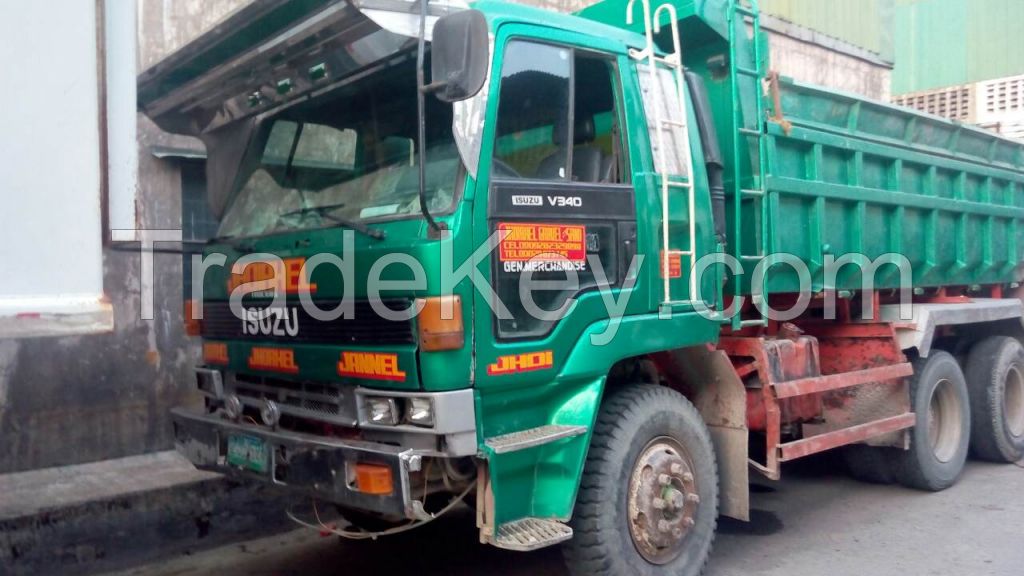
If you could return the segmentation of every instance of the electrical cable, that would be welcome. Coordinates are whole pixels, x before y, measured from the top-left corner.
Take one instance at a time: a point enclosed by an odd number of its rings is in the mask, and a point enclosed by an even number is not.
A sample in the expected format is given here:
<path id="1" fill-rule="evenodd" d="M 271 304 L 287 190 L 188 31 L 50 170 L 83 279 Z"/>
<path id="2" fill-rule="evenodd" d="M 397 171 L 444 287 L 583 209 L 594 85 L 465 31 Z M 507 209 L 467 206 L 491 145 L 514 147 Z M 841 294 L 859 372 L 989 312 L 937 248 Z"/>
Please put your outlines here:
<path id="1" fill-rule="evenodd" d="M 317 524 L 313 524 L 300 519 L 290 510 L 286 511 L 287 516 L 294 522 L 304 527 L 323 533 L 329 533 L 345 538 L 354 540 L 375 539 L 379 537 L 394 535 L 420 527 L 437 519 L 449 512 L 456 505 L 463 500 L 475 486 L 475 482 L 470 482 L 460 494 L 429 519 L 414 521 L 408 524 L 376 532 L 353 531 L 343 530 L 325 524 L 320 520 L 314 499 L 313 509 Z"/>

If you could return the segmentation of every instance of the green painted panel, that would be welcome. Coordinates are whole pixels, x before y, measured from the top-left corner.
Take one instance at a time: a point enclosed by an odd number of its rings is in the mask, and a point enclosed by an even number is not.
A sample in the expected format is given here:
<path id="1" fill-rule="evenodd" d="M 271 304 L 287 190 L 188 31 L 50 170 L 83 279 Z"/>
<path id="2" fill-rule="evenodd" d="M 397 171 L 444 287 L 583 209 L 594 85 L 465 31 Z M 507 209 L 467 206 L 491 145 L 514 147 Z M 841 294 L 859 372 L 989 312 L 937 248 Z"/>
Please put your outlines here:
<path id="1" fill-rule="evenodd" d="M 760 5 L 763 13 L 775 16 L 834 37 L 877 53 L 883 58 L 888 60 L 892 59 L 892 34 L 891 21 L 895 0 L 761 0 Z"/>
<path id="2" fill-rule="evenodd" d="M 893 76 L 893 93 L 898 94 L 936 87 L 960 84 L 968 81 L 967 30 L 964 25 L 968 17 L 966 3 L 928 0 L 923 2 L 908 3 L 902 2 L 897 5 L 895 16 L 895 66 Z"/>
<path id="3" fill-rule="evenodd" d="M 904 255 L 911 266 L 913 286 L 961 285 L 1003 283 L 1015 280 L 1018 261 L 1016 235 L 1024 219 L 1019 193 L 1024 187 L 1024 147 L 986 132 L 881 103 L 872 102 L 789 81 L 782 83 L 782 109 L 793 126 L 789 131 L 770 123 L 767 186 L 773 229 L 786 232 L 769 239 L 776 252 L 786 252 L 812 264 L 812 289 L 858 290 L 862 276 L 855 267 L 843 268 L 834 279 L 825 276 L 821 265 L 830 256 L 839 258 L 846 254 L 862 254 L 871 262 L 890 253 Z M 767 275 L 768 292 L 791 292 L 799 290 L 798 278 L 787 266 L 778 266 Z M 875 276 L 877 288 L 895 288 L 900 279 L 891 265 Z M 757 221 L 761 211 L 749 209 L 748 219 Z"/>
<path id="4" fill-rule="evenodd" d="M 895 66 L 893 77 L 893 94 L 900 94 L 1009 76 L 1024 73 L 1024 4 L 1018 0 L 897 0 L 894 19 L 894 44 Z"/>
<path id="5" fill-rule="evenodd" d="M 892 93 L 900 94 L 1015 75 L 1024 73 L 1024 3 L 1019 0 L 761 0 L 760 4 L 763 12 L 878 53 L 881 57 L 894 62 Z"/>

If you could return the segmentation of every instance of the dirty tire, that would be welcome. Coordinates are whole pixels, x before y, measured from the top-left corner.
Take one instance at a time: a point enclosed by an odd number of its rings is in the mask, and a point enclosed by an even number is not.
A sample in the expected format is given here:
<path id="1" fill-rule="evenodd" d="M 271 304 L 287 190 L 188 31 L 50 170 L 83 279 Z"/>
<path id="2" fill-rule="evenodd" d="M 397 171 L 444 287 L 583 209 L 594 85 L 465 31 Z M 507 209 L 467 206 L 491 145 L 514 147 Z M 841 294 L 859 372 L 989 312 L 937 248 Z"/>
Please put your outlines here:
<path id="1" fill-rule="evenodd" d="M 703 572 L 711 552 L 717 523 L 718 507 L 718 483 L 716 461 L 709 433 L 700 415 L 691 403 L 680 394 L 670 389 L 649 384 L 627 386 L 610 393 L 603 401 L 596 423 L 571 525 L 575 536 L 563 546 L 563 554 L 570 574 L 574 576 L 629 575 L 662 575 L 697 576 Z M 658 564 L 645 558 L 634 540 L 628 511 L 634 467 L 651 452 L 651 447 L 665 440 L 677 443 L 686 453 L 693 483 L 690 489 L 700 498 L 695 510 L 680 512 L 692 515 L 693 525 L 679 540 L 673 556 Z M 655 457 L 665 457 L 661 452 L 655 451 Z"/>
<path id="2" fill-rule="evenodd" d="M 888 485 L 897 481 L 894 471 L 893 458 L 894 450 L 890 448 L 876 447 L 859 444 L 845 447 L 842 452 L 849 474 L 855 479 L 867 483 Z"/>
<path id="3" fill-rule="evenodd" d="M 971 404 L 971 450 L 976 457 L 993 462 L 1017 462 L 1024 459 L 1024 348 L 1014 337 L 996 336 L 984 340 L 974 346 L 969 353 L 965 373 L 968 384 Z"/>
<path id="4" fill-rule="evenodd" d="M 914 374 L 911 378 L 910 387 L 911 404 L 917 418 L 916 426 L 910 431 L 911 438 L 909 451 L 894 451 L 895 475 L 904 486 L 927 491 L 941 491 L 955 484 L 962 473 L 968 452 L 970 433 L 970 412 L 968 392 L 964 375 L 954 357 L 947 352 L 934 350 L 928 358 L 919 358 L 914 361 Z"/>

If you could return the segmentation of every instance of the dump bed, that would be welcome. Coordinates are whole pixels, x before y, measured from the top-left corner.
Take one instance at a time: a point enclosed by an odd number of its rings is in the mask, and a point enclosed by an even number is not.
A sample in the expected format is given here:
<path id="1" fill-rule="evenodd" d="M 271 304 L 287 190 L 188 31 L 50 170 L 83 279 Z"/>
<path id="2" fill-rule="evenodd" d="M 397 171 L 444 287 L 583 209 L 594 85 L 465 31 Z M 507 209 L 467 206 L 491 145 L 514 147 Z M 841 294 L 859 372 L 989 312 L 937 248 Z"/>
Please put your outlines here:
<path id="1" fill-rule="evenodd" d="M 889 252 L 905 256 L 913 270 L 913 283 L 916 287 L 1005 283 L 1021 280 L 1020 264 L 1024 240 L 1024 143 L 1000 137 L 984 130 L 852 95 L 782 79 L 776 85 L 780 110 L 771 111 L 776 119 L 767 123 L 765 196 L 742 199 L 742 212 L 747 234 L 758 231 L 768 252 L 792 253 L 810 265 L 814 288 L 822 288 L 825 255 L 862 254 L 873 260 Z M 768 291 L 792 291 L 797 287 L 795 274 L 781 272 L 768 277 Z M 861 279 L 850 266 L 825 288 L 857 289 Z M 900 276 L 890 267 L 890 273 L 879 273 L 877 287 L 896 287 Z"/>
<path id="2" fill-rule="evenodd" d="M 1019 264 L 1024 247 L 1024 143 L 916 111 L 773 76 L 768 41 L 759 31 L 757 3 L 745 0 L 651 0 L 651 9 L 671 3 L 677 16 L 686 68 L 704 78 L 719 139 L 725 172 L 728 253 L 741 260 L 745 272 L 728 291 L 734 294 L 749 294 L 756 264 L 767 254 L 786 253 L 809 265 L 812 289 L 861 289 L 860 276 L 852 265 L 840 270 L 834 282 L 823 273 L 828 255 L 862 254 L 872 261 L 888 253 L 904 255 L 910 264 L 914 287 L 1007 283 L 1020 280 Z M 640 2 L 604 0 L 577 13 L 583 17 L 642 33 Z M 794 292 L 800 289 L 797 274 L 787 265 L 771 267 L 763 285 L 767 292 Z M 898 287 L 900 276 L 891 267 L 877 275 L 877 287 Z M 667 25 L 655 39 L 663 49 L 671 47 Z M 627 25 L 628 12 L 635 18 Z"/>

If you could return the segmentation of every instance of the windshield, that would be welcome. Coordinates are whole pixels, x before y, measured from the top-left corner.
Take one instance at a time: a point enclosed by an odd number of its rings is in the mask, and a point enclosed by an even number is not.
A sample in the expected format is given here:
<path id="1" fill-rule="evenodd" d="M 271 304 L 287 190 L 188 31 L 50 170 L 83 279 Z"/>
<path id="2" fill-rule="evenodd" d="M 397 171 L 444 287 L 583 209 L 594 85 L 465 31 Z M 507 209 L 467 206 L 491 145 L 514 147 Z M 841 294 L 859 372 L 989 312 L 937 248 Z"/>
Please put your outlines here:
<path id="1" fill-rule="evenodd" d="M 418 159 L 415 142 L 417 130 L 415 68 L 411 57 L 307 102 L 289 108 L 261 121 L 242 161 L 235 191 L 225 213 L 217 236 L 223 238 L 255 236 L 285 231 L 403 218 L 422 217 L 418 195 Z M 452 211 L 455 200 L 456 178 L 460 162 L 451 131 L 452 106 L 427 98 L 427 175 L 426 198 L 430 212 L 436 215 Z"/>

